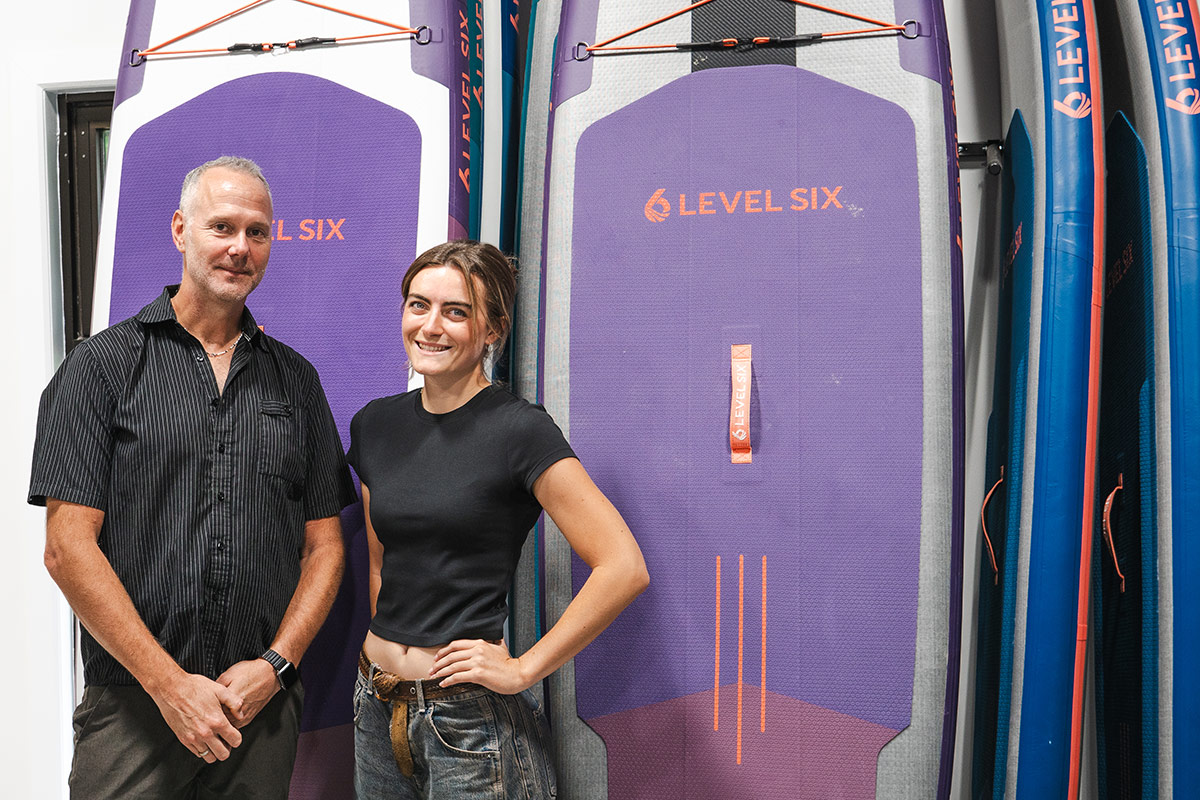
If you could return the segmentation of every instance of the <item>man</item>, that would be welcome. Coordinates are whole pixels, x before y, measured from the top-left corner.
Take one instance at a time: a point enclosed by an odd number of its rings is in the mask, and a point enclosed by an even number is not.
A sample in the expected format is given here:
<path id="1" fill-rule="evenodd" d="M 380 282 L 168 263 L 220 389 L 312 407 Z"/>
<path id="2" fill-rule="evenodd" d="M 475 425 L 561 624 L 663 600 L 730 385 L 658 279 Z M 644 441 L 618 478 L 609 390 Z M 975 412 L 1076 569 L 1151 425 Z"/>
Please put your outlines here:
<path id="1" fill-rule="evenodd" d="M 75 754 L 70 780 L 72 798 L 286 798 L 298 738 L 302 691 L 294 670 L 330 609 L 342 575 L 344 555 L 339 512 L 356 498 L 333 419 L 315 369 L 294 351 L 259 331 L 244 302 L 264 275 L 271 244 L 272 202 L 267 182 L 253 161 L 223 156 L 188 173 L 170 225 L 183 261 L 182 280 L 137 314 L 78 345 L 64 362 L 41 397 L 29 502 L 47 505 L 46 565 L 83 625 L 84 697 L 74 716 Z"/>

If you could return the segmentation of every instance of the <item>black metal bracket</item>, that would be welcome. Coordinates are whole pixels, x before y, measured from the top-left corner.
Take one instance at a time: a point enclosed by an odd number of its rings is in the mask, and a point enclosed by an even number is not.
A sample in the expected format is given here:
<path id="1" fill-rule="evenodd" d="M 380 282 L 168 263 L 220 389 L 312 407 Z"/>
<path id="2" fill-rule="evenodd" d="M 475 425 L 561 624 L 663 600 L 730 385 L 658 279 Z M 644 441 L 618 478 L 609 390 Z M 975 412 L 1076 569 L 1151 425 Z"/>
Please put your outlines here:
<path id="1" fill-rule="evenodd" d="M 973 167 L 986 166 L 988 173 L 992 175 L 999 175 L 1003 168 L 1002 160 L 1003 144 L 1000 140 L 989 140 L 982 142 L 967 142 L 958 144 L 958 159 L 961 167 Z"/>

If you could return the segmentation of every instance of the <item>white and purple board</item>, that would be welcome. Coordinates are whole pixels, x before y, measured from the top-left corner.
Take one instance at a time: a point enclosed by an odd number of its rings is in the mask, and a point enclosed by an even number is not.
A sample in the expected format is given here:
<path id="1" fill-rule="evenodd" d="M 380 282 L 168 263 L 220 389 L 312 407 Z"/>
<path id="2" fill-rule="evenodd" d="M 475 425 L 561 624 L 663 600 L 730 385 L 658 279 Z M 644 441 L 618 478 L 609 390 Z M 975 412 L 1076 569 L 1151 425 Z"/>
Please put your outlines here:
<path id="1" fill-rule="evenodd" d="M 953 110 L 943 9 L 933 2 L 851 2 L 845 10 L 907 26 L 908 34 L 838 38 L 804 46 L 584 54 L 578 43 L 595 43 L 679 9 L 678 0 L 563 0 L 558 24 L 549 122 L 543 242 L 538 306 L 523 291 L 521 317 L 540 321 L 539 354 L 521 363 L 588 470 L 625 517 L 647 556 L 651 588 L 549 683 L 562 795 L 575 798 L 802 798 L 947 797 L 952 759 L 959 651 L 962 513 L 961 268 Z M 834 31 L 865 25 L 775 0 L 715 1 L 620 42 L 631 45 Z M 546 623 L 556 620 L 587 572 L 548 523 L 544 570 Z M 752 463 L 731 463 L 731 345 L 752 345 L 749 410 Z M 534 43 L 547 36 L 535 17 Z"/>
<path id="2" fill-rule="evenodd" d="M 466 156 L 471 116 L 478 117 L 478 98 L 465 65 L 467 22 L 475 7 L 465 2 L 356 0 L 347 11 L 409 27 L 427 26 L 422 44 L 404 35 L 320 48 L 237 54 L 151 57 L 140 63 L 130 55 L 168 40 L 229 10 L 212 4 L 133 0 L 118 78 L 97 272 L 93 330 L 130 316 L 181 276 L 181 260 L 170 239 L 169 224 L 187 170 L 224 153 L 249 157 L 261 165 L 273 189 L 274 209 L 272 254 L 265 278 L 247 304 L 263 328 L 307 357 L 317 367 L 345 445 L 352 414 L 372 398 L 405 390 L 408 371 L 400 337 L 400 279 L 417 252 L 466 232 L 471 166 Z M 306 697 L 292 798 L 350 797 L 353 759 L 351 697 L 358 650 L 368 622 L 366 547 L 361 505 L 355 505 L 341 516 L 349 552 L 346 577 L 329 620 L 302 661 Z M 346 37 L 386 32 L 383 26 L 288 0 L 276 0 L 253 8 L 166 49 L 224 48 L 238 42 L 284 42 L 306 37 Z"/>

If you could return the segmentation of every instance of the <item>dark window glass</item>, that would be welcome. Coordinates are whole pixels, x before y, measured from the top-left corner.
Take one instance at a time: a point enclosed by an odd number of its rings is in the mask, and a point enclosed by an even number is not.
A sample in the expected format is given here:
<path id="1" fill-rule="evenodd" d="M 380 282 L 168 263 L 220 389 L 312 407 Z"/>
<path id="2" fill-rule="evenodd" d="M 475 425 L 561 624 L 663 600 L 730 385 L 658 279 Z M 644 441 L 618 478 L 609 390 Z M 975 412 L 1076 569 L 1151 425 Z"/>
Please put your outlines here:
<path id="1" fill-rule="evenodd" d="M 113 97 L 111 92 L 59 95 L 59 134 L 60 215 L 62 234 L 62 274 L 65 347 L 67 352 L 90 334 L 97 242 L 100 224 L 100 211 L 108 149 Z"/>

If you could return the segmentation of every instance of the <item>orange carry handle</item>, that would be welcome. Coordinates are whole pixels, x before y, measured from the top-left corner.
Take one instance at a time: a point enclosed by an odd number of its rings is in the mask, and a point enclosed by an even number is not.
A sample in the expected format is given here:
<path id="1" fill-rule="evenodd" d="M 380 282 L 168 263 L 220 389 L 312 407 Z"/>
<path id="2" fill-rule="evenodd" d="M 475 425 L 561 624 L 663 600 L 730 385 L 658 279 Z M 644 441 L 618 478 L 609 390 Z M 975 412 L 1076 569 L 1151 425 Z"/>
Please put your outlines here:
<path id="1" fill-rule="evenodd" d="M 981 520 L 983 535 L 986 543 L 994 573 L 994 584 L 998 584 L 998 569 L 993 546 L 987 531 L 986 522 L 986 507 L 992 495 L 1004 480 L 1004 468 L 1001 464 L 999 478 L 986 495 L 981 508 Z"/>
<path id="2" fill-rule="evenodd" d="M 1103 530 L 1104 536 L 1108 543 L 1114 566 L 1120 581 L 1120 590 L 1123 594 L 1125 590 L 1125 578 L 1121 570 L 1115 548 L 1115 544 L 1112 534 L 1110 516 L 1113 503 L 1116 493 L 1123 489 L 1123 472 L 1118 477 L 1118 482 L 1105 501 L 1103 515 Z"/>
<path id="3" fill-rule="evenodd" d="M 751 344 L 731 345 L 731 369 L 732 385 L 729 427 L 729 438 L 732 464 L 752 464 L 752 452 L 749 421 L 750 409 L 752 354 Z"/>

